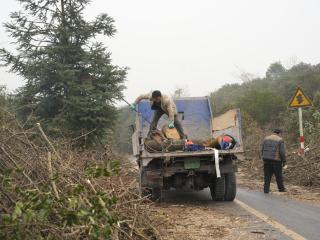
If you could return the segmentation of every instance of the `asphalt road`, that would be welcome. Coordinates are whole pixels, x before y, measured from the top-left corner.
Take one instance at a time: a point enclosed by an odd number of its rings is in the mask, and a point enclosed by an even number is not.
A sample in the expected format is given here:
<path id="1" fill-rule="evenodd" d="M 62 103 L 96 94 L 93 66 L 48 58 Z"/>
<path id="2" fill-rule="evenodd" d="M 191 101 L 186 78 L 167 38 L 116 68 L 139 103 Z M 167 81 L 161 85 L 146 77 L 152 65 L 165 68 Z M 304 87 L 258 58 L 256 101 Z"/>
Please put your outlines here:
<path id="1" fill-rule="evenodd" d="M 238 188 L 237 199 L 254 209 L 268 216 L 273 221 L 277 222 L 300 235 L 309 240 L 320 240 L 320 208 L 309 204 L 292 200 L 289 200 L 283 197 L 270 194 L 266 194 Z M 236 202 L 211 202 L 209 190 L 207 189 L 199 192 L 193 192 L 169 191 L 164 193 L 164 201 L 167 202 L 178 203 L 189 202 L 200 202 L 209 207 L 220 208 L 228 214 L 236 214 L 242 217 L 249 218 L 252 220 L 257 219 L 257 217 L 243 209 Z M 264 239 L 269 239 L 286 240 L 291 238 L 277 229 L 276 229 L 265 222 L 261 221 L 253 226 L 250 232 L 262 232 L 267 237 Z"/>
<path id="2" fill-rule="evenodd" d="M 251 207 L 268 216 L 297 233 L 309 240 L 320 240 L 320 208 L 315 206 L 310 205 L 299 201 L 289 200 L 280 196 L 269 194 L 265 194 L 261 192 L 255 192 L 242 189 L 238 189 L 237 198 L 238 199 Z"/>

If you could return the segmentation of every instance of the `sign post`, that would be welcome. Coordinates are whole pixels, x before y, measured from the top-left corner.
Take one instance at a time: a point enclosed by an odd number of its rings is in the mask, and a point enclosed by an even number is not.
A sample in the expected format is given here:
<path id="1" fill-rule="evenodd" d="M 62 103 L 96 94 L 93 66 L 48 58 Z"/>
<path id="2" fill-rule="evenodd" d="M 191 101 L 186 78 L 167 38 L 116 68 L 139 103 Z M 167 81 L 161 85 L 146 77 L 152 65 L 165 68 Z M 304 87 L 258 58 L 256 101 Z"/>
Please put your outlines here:
<path id="1" fill-rule="evenodd" d="M 302 108 L 300 107 L 298 108 L 299 118 L 299 124 L 300 140 L 299 138 L 300 142 L 300 154 L 303 155 L 304 155 L 304 148 L 305 150 L 304 143 L 304 137 L 303 128 L 302 113 Z"/>
<path id="2" fill-rule="evenodd" d="M 300 87 L 298 87 L 295 93 L 291 99 L 290 103 L 289 104 L 289 108 L 298 108 L 299 120 L 299 125 L 300 139 L 299 137 L 300 145 L 300 151 L 299 151 L 301 155 L 304 155 L 304 151 L 305 147 L 304 142 L 303 123 L 302 110 L 303 107 L 308 107 L 312 106 L 312 102 L 311 101 L 304 93 Z"/>

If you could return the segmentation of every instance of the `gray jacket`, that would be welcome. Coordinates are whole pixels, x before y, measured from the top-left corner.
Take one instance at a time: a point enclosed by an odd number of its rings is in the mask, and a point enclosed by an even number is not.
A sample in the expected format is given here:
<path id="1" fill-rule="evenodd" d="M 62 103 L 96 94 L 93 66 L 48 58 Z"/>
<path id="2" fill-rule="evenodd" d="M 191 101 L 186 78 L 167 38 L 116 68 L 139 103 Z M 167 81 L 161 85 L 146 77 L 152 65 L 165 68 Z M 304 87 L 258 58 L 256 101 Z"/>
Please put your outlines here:
<path id="1" fill-rule="evenodd" d="M 285 148 L 284 142 L 282 138 L 276 134 L 272 134 L 272 135 L 266 137 L 263 142 L 262 147 L 262 159 L 266 162 L 281 162 L 285 163 L 286 161 Z"/>

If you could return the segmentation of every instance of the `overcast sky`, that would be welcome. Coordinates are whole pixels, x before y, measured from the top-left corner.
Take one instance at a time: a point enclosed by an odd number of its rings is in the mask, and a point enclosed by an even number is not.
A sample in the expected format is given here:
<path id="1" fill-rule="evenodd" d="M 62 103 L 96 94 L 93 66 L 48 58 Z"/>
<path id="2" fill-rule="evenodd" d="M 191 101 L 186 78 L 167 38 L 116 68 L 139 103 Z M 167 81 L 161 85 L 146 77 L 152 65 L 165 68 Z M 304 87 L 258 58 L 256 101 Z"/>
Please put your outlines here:
<path id="1" fill-rule="evenodd" d="M 115 65 L 130 67 L 125 94 L 129 101 L 133 101 L 138 94 L 158 89 L 164 92 L 172 93 L 176 87 L 187 87 L 191 96 L 200 96 L 205 95 L 227 83 L 241 82 L 237 76 L 240 70 L 263 76 L 270 63 L 281 60 L 286 66 L 297 60 L 314 64 L 320 62 L 320 1 L 316 0 L 228 0 L 221 1 L 209 0 L 163 0 L 159 1 L 145 0 L 93 0 L 86 12 L 87 17 L 92 17 L 102 12 L 107 13 L 115 19 L 118 32 L 113 39 L 103 39 L 111 52 Z M 23 81 L 16 76 L 8 73 L 2 68 L 0 72 L 0 84 L 5 84 L 11 90 L 22 85 Z M 7 20 L 9 13 L 17 9 L 18 5 L 15 0 L 1 1 L 0 16 L 1 23 Z M 2 25 L 0 31 L 0 47 L 8 47 L 10 41 Z"/>

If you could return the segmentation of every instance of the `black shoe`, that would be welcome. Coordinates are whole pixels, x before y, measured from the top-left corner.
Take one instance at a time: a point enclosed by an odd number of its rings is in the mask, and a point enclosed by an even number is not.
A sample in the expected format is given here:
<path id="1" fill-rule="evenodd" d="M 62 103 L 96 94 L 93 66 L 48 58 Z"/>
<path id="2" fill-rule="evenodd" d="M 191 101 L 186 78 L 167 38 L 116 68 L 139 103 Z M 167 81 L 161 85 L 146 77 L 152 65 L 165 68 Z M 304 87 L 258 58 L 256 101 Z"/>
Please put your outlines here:
<path id="1" fill-rule="evenodd" d="M 283 189 L 279 190 L 279 192 L 287 192 L 287 190 L 286 189 Z"/>
<path id="2" fill-rule="evenodd" d="M 268 191 L 264 191 L 265 194 L 268 194 L 270 192 Z"/>

